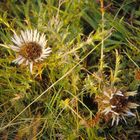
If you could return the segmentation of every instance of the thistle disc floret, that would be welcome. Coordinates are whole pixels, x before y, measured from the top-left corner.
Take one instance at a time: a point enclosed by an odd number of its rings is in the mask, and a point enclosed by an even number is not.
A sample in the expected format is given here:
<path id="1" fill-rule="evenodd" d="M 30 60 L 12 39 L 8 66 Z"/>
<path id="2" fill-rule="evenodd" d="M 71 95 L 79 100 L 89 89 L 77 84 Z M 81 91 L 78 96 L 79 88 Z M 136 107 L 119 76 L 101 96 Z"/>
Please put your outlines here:
<path id="1" fill-rule="evenodd" d="M 38 43 L 34 42 L 28 42 L 30 43 L 23 44 L 21 47 L 21 49 L 19 53 L 21 55 L 27 59 L 29 59 L 29 61 L 33 61 L 40 57 L 42 53 L 42 49 L 40 45 Z"/>
<path id="2" fill-rule="evenodd" d="M 125 96 L 113 95 L 113 96 L 110 100 L 110 102 L 112 110 L 118 113 L 122 112 L 125 108 L 126 106 L 127 108 L 128 100 Z"/>

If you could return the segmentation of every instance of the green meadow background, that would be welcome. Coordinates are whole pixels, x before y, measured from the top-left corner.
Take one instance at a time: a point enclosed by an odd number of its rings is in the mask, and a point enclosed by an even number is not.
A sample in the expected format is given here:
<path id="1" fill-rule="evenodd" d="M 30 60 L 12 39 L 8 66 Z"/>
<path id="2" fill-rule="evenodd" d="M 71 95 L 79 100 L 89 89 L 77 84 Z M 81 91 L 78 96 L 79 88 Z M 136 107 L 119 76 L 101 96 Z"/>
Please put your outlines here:
<path id="1" fill-rule="evenodd" d="M 138 92 L 137 96 L 131 99 L 133 102 L 140 103 L 140 73 L 139 69 L 140 61 L 140 0 L 21 0 L 1 0 L 0 3 L 0 139 L 3 140 L 136 140 L 140 139 L 140 120 L 139 116 L 140 112 L 140 107 L 136 112 L 136 117 L 126 118 L 127 124 L 122 121 L 117 125 L 111 126 L 111 120 L 106 123 L 101 118 L 97 124 L 94 118 L 98 110 L 98 104 L 95 100 L 96 95 L 99 95 L 99 88 L 107 82 L 111 83 L 121 89 Z M 11 38 L 14 33 L 20 34 L 21 30 L 27 30 L 36 29 L 40 32 L 45 34 L 48 41 L 47 46 L 52 48 L 52 52 L 49 57 L 39 64 L 34 65 L 34 74 L 30 73 L 29 68 L 22 65 L 21 66 L 11 63 L 16 57 L 16 53 L 10 49 L 9 44 L 12 44 Z M 103 79 L 96 79 L 93 75 L 104 74 Z"/>

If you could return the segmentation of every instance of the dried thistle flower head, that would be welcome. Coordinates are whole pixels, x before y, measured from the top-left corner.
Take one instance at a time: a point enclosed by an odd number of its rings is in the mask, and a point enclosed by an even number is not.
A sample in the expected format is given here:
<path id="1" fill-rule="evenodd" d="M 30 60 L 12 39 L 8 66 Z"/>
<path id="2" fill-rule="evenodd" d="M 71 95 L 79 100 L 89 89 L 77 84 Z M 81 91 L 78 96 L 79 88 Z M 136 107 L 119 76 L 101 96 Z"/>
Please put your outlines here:
<path id="1" fill-rule="evenodd" d="M 115 121 L 117 126 L 121 118 L 122 119 L 127 123 L 125 117 L 128 116 L 135 116 L 135 114 L 131 112 L 131 109 L 136 109 L 139 105 L 135 103 L 130 102 L 128 98 L 129 96 L 133 96 L 137 94 L 136 92 L 122 92 L 122 91 L 115 88 L 104 88 L 103 93 L 104 94 L 100 96 L 102 97 L 98 97 L 97 99 L 99 107 L 99 112 L 101 112 L 102 113 L 104 117 L 106 117 L 110 119 L 112 119 L 112 125 L 114 125 Z"/>
<path id="2" fill-rule="evenodd" d="M 14 44 L 15 45 L 10 45 L 11 49 L 18 53 L 18 57 L 12 62 L 19 64 L 25 63 L 25 65 L 29 65 L 30 69 L 31 74 L 32 73 L 33 65 L 33 63 L 40 61 L 41 61 L 47 57 L 50 53 L 52 51 L 50 47 L 46 48 L 47 41 L 44 34 L 40 34 L 37 30 L 27 30 L 25 31 L 21 31 L 21 35 L 17 35 L 15 32 L 13 39 L 12 37 L 12 40 Z"/>

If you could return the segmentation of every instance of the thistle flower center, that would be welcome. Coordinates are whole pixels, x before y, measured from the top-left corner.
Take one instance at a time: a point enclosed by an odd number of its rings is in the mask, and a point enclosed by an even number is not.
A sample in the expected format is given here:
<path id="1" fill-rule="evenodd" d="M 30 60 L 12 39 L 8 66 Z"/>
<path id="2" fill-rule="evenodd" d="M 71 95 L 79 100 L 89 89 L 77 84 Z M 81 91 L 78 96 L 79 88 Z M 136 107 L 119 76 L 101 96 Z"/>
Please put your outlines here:
<path id="1" fill-rule="evenodd" d="M 41 56 L 42 50 L 41 46 L 37 43 L 35 42 L 28 42 L 30 43 L 26 43 L 21 46 L 21 49 L 19 53 L 21 54 L 19 55 L 21 55 L 30 61 L 33 61 Z"/>
<path id="2" fill-rule="evenodd" d="M 112 108 L 112 110 L 118 113 L 123 111 L 126 106 L 127 106 L 128 100 L 128 98 L 127 100 L 125 96 L 113 95 L 113 97 L 110 101 L 110 104 L 115 107 Z"/>

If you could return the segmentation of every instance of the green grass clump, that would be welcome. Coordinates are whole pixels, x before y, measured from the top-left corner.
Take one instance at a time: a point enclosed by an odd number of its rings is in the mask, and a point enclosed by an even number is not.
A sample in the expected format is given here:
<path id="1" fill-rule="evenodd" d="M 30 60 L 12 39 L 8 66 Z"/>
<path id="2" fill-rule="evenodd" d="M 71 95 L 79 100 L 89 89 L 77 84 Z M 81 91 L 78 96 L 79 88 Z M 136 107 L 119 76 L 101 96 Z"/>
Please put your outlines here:
<path id="1" fill-rule="evenodd" d="M 115 139 L 139 139 L 140 134 L 139 130 L 139 110 L 134 112 L 137 117 L 126 118 L 127 124 L 122 121 L 118 125 L 111 126 L 111 120 L 106 121 L 100 114 L 96 97 L 101 97 L 104 86 L 116 87 L 125 91 L 139 91 L 140 78 L 139 74 L 140 56 L 140 24 L 139 19 L 140 11 L 139 2 L 136 0 L 126 0 L 122 1 L 114 0 L 84 0 L 31 0 L 26 0 L 20 1 L 14 0 L 0 1 L 0 138 L 4 140 L 20 140 L 24 139 L 31 140 L 78 140 L 102 140 L 106 139 L 110 140 Z M 11 62 L 16 58 L 17 54 L 9 47 L 12 43 L 11 39 L 14 33 L 20 34 L 20 30 L 36 29 L 41 33 L 46 34 L 47 44 L 52 50 L 51 54 L 43 61 L 34 65 L 33 70 L 33 74 L 30 73 L 28 66 L 22 65 L 17 65 Z M 139 104 L 139 93 L 130 100 Z"/>

